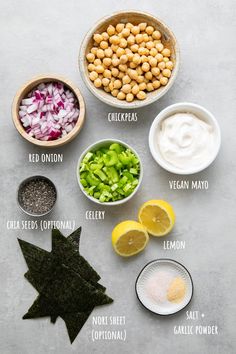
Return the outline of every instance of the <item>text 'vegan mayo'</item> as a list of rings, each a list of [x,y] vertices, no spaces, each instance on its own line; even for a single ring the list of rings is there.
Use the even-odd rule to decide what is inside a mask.
[[[192,113],[177,113],[168,117],[161,122],[159,130],[157,132],[157,144],[163,158],[172,165],[177,168],[184,170],[194,168],[203,164],[210,160],[214,147],[214,141],[215,139],[213,127],[202,120]]]

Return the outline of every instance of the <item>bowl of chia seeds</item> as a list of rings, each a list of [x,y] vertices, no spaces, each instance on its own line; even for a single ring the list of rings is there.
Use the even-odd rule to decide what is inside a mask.
[[[18,189],[17,197],[18,203],[20,207],[27,215],[34,216],[39,216],[37,217],[43,216],[49,213],[53,208],[56,202],[57,198],[57,192],[56,188],[54,184],[51,180],[46,177],[36,175],[38,176],[33,176],[26,179],[22,181]]]

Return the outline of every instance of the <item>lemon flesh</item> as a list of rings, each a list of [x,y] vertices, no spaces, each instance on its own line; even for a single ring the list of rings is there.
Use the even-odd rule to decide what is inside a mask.
[[[148,234],[144,226],[139,223],[135,221],[128,220],[120,223],[113,229],[112,234],[112,244],[114,249],[116,253],[124,257],[128,257],[136,254],[142,251],[146,246],[148,242],[149,238]]]
[[[139,221],[142,225],[146,227],[147,231],[152,235],[158,237],[167,235],[172,229],[174,225],[175,221],[175,214],[172,206],[168,203],[162,200],[150,200],[142,205],[139,211],[138,217]]]

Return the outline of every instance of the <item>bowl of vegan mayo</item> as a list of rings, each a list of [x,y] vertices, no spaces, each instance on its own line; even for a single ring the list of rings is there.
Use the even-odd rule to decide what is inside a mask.
[[[173,173],[185,175],[197,173],[208,167],[215,159],[219,151],[221,140],[220,128],[214,116],[206,109],[199,105],[191,103],[178,103],[169,106],[160,112],[154,120],[150,129],[149,136],[149,145],[152,156],[158,164],[168,171]]]

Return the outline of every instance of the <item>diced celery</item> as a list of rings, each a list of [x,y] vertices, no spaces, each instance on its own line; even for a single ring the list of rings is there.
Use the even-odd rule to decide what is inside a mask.
[[[102,170],[98,169],[94,171],[94,175],[98,176],[102,181],[105,181],[107,178],[105,174]]]

